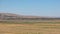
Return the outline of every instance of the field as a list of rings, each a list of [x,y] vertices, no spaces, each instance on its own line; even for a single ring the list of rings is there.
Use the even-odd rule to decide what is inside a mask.
[[[60,23],[41,23],[29,24],[10,24],[0,23],[0,34],[60,34]]]

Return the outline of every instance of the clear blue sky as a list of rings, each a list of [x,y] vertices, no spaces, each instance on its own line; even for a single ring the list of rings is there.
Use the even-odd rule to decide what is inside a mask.
[[[60,17],[60,0],[0,0],[0,12],[11,13],[21,14],[26,15],[30,15],[43,16],[51,16],[52,18],[52,16],[56,17]]]

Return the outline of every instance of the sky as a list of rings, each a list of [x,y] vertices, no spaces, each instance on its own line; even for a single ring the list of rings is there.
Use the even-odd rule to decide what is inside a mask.
[[[20,14],[24,15],[28,15],[41,16],[45,16],[56,17],[60,17],[60,0],[0,0],[0,12],[5,13],[11,13],[18,14],[22,15]]]

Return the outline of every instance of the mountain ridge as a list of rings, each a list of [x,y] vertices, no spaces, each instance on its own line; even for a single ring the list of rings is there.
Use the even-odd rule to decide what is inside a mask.
[[[42,16],[38,16],[26,15],[19,15],[21,14],[17,15],[19,14],[7,13],[0,13],[2,15],[13,16],[17,16],[22,17],[20,16],[27,18],[53,18],[55,17],[50,17]]]

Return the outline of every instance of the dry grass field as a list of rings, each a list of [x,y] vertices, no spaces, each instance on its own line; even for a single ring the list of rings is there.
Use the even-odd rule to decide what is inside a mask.
[[[60,34],[60,24],[58,23],[41,23],[29,24],[2,24],[1,22],[0,27],[0,34]]]

